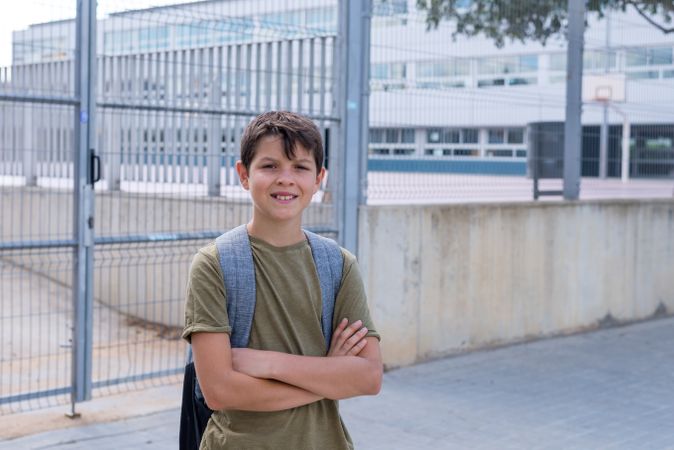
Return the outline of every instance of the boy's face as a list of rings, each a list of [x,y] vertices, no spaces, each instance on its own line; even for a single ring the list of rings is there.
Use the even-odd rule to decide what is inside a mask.
[[[236,166],[242,185],[245,189],[250,191],[255,210],[255,215],[260,219],[275,222],[280,222],[296,220],[300,221],[302,212],[309,204],[312,197],[318,190],[324,174],[323,168],[317,173],[313,155],[298,142],[293,160],[289,160],[284,153],[282,137],[276,136],[266,136],[260,140],[256,148],[255,154],[247,170],[239,160]]]

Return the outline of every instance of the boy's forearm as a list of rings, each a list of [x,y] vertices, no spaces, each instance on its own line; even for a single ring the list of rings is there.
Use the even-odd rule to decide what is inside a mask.
[[[381,385],[382,367],[380,362],[359,356],[332,356],[318,357],[294,355],[278,352],[252,350],[246,349],[247,356],[245,363],[241,363],[240,369],[257,377],[277,380],[311,392],[322,397],[333,399],[342,399],[362,395],[373,395],[378,393]],[[235,369],[237,365],[235,356]]]
[[[212,409],[230,409],[250,411],[278,411],[298,407],[321,400],[321,396],[296,386],[281,382],[276,380],[256,378],[236,371],[231,371],[222,377],[222,383],[215,387],[215,395],[208,396],[215,401],[208,406]]]

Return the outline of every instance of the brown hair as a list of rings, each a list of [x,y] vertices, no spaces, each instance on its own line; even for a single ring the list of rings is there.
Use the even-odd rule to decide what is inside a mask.
[[[285,111],[269,111],[255,117],[247,126],[242,134],[240,156],[244,167],[249,168],[261,139],[267,136],[278,136],[282,138],[285,156],[289,159],[295,158],[295,150],[298,143],[302,145],[313,156],[318,173],[323,165],[324,154],[321,134],[317,126],[308,118],[296,113]]]

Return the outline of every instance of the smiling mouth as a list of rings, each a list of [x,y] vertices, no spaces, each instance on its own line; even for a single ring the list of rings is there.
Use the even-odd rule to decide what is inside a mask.
[[[272,197],[278,200],[283,201],[289,201],[294,199],[298,197],[297,195],[291,194],[287,194],[283,193],[285,194],[272,194]]]

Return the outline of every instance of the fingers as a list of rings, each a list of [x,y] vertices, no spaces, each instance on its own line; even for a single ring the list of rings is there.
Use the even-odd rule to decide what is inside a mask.
[[[363,324],[360,319],[351,324],[348,324],[348,319],[344,318],[339,323],[335,329],[332,336],[330,348],[328,354],[330,356],[358,355],[366,345],[365,338],[369,329],[362,326]]]
[[[335,345],[339,337],[346,327],[348,323],[348,319],[347,318],[343,318],[339,323],[335,330],[333,332],[331,342],[331,347]]]
[[[364,339],[368,331],[366,327],[363,327],[356,332],[352,334],[352,336],[347,339],[344,345],[345,348],[349,350],[355,346],[358,342]]]
[[[360,329],[362,325],[362,320],[358,320],[353,323],[344,329],[340,334],[337,341],[338,348],[344,346],[347,340],[353,336]]]
[[[350,356],[357,356],[363,349],[366,345],[367,341],[364,337],[359,341],[349,350],[347,354]]]

